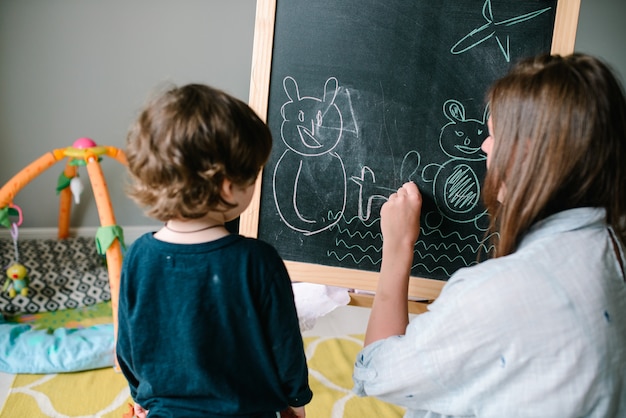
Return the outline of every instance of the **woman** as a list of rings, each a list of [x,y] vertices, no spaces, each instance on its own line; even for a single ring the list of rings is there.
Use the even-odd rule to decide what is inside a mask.
[[[488,137],[481,146],[488,156],[483,198],[491,218],[490,232],[497,232],[493,259],[455,272],[427,313],[408,322],[406,307],[408,277],[412,263],[414,242],[418,238],[421,195],[413,183],[403,185],[382,208],[383,257],[379,284],[367,330],[364,348],[358,356],[354,371],[355,393],[375,397],[407,407],[406,417],[474,416],[479,417],[626,417],[626,296],[624,243],[626,239],[626,103],[623,88],[603,62],[584,54],[565,56],[541,56],[523,61],[492,86],[488,94],[491,111]]]

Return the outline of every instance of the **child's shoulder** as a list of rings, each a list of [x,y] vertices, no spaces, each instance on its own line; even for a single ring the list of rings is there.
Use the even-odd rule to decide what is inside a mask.
[[[237,234],[231,234],[215,240],[196,244],[178,244],[161,241],[154,237],[154,233],[150,232],[139,237],[132,243],[128,249],[127,255],[138,255],[153,251],[162,251],[188,253],[197,253],[218,252],[227,253],[233,251],[238,254],[247,253],[254,255],[254,258],[273,260],[281,258],[276,249],[270,244],[260,239],[248,237]]]

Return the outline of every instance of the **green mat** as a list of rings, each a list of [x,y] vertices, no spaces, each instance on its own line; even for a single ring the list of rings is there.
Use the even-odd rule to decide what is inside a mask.
[[[33,314],[27,314],[15,315],[6,317],[6,321],[10,323],[30,324],[35,329],[44,329],[53,330],[59,328],[75,329],[88,327],[94,325],[106,324],[112,322],[112,313],[110,301],[98,303],[90,306],[85,306],[72,309],[68,309],[50,312],[45,312]]]

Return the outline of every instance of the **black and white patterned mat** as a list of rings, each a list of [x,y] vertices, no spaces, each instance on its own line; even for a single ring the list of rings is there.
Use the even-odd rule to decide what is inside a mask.
[[[110,293],[105,258],[97,253],[94,237],[76,237],[62,240],[48,239],[18,239],[19,261],[28,269],[29,285],[29,292],[27,296],[18,295],[13,298],[9,297],[8,290],[0,293],[0,312],[7,314],[34,313],[75,308],[110,300]],[[2,268],[0,280],[0,290],[8,279],[5,269],[15,262],[14,242],[10,239],[0,239],[0,267]]]

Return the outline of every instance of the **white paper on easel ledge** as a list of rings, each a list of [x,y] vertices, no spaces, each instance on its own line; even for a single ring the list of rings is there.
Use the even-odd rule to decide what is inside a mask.
[[[350,296],[346,288],[337,287],[311,283],[292,283],[296,307],[301,331],[306,331],[313,328],[317,319],[331,312],[338,307],[347,305],[350,301]]]

